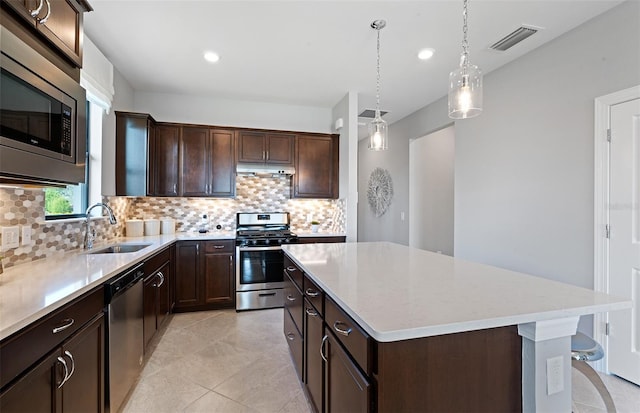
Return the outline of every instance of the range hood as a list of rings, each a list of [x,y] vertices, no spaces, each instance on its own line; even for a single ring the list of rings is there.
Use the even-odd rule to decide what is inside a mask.
[[[275,165],[256,163],[238,163],[236,171],[238,175],[265,176],[290,176],[295,174],[295,168],[291,166],[281,165]]]

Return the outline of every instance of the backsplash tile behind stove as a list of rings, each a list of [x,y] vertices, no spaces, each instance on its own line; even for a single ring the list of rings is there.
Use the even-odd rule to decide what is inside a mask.
[[[290,199],[291,189],[291,178],[283,177],[265,178],[261,177],[237,176],[236,181],[236,199],[216,198],[178,198],[144,197],[137,198],[112,196],[103,198],[103,202],[108,203],[118,219],[117,225],[110,225],[107,219],[92,220],[98,235],[96,242],[101,242],[125,235],[125,220],[132,218],[155,218],[170,217],[176,219],[176,231],[196,231],[203,213],[209,216],[209,227],[212,231],[219,224],[222,230],[235,231],[236,212],[291,212],[291,227],[294,232],[310,232],[310,225],[307,221],[308,216],[321,223],[320,232],[344,233],[346,201],[321,199]],[[82,247],[84,232],[83,220],[60,222],[45,220],[44,207],[44,190],[35,188],[0,188],[0,226],[29,225],[32,229],[31,244],[6,251],[0,251],[5,268]]]

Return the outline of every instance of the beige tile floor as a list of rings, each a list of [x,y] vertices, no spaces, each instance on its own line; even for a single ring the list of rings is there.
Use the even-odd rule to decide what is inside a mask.
[[[310,410],[294,369],[282,331],[283,309],[236,313],[232,310],[185,313],[173,315],[167,326],[152,343],[153,352],[146,364],[140,378],[125,407],[123,412],[159,412],[284,413],[306,413]],[[580,372],[572,369],[574,413],[595,413],[604,412],[604,404],[591,384]],[[621,379],[611,376],[601,375],[611,393],[619,413],[640,413],[640,388]]]

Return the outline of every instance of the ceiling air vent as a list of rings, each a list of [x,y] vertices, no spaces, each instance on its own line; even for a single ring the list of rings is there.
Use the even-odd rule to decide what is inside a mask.
[[[369,118],[373,119],[375,116],[375,110],[373,109],[366,109],[357,117],[365,118]],[[389,112],[381,110],[380,112],[381,116],[385,116],[384,115]]]
[[[539,29],[528,27],[522,26],[512,32],[490,46],[490,49],[501,51],[505,51],[527,38],[536,33]]]

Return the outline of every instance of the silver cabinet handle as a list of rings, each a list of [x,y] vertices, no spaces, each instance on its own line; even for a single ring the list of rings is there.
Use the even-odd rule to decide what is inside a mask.
[[[308,296],[313,297],[317,297],[319,294],[320,293],[310,288],[308,288],[305,292]]]
[[[262,159],[265,160],[266,158],[266,153],[263,149],[262,154]]]
[[[269,158],[269,151],[266,151],[266,155],[265,159],[268,160]]]
[[[69,375],[68,374],[68,369],[66,361],[62,357],[58,356],[57,359],[58,362],[61,363],[64,369],[64,377],[60,383],[57,387],[58,389],[61,388],[68,379]]]
[[[36,8],[32,10],[29,11],[32,18],[33,17],[37,17],[40,12],[44,3],[44,0],[39,0],[39,1]]]
[[[295,335],[292,333],[290,332],[286,334],[287,338],[291,341],[295,340]]]
[[[226,247],[223,245],[214,245],[214,248],[217,249],[222,249]]]
[[[312,317],[318,317],[319,314],[313,309],[309,308],[306,308],[305,310],[306,314]]]
[[[158,287],[158,288],[164,284],[165,280],[165,278],[162,272],[158,271],[160,272],[157,273],[160,278],[160,283],[155,286]]]
[[[325,343],[328,338],[328,335],[324,335],[321,342],[320,351],[321,358],[322,358],[324,362],[328,362],[328,360],[325,355],[324,352]]]
[[[37,19],[38,23],[42,24],[46,23],[51,13],[51,5],[49,1],[50,0],[45,0],[48,8],[47,13],[44,18],[40,19],[39,18]]]
[[[290,266],[285,269],[289,272],[293,272],[297,269],[294,267]]]
[[[335,331],[344,336],[348,336],[351,333],[352,329],[351,327],[348,327],[348,325],[345,323],[341,321],[335,321],[333,327],[335,330]],[[338,325],[342,325],[347,326],[347,328],[348,329],[342,329],[338,327]]]
[[[292,296],[290,294],[286,296],[287,300],[292,302],[296,301],[296,298]]]
[[[52,333],[55,334],[65,330],[70,327],[74,324],[74,319],[72,318],[68,318],[62,320],[63,325],[53,328]]]
[[[75,360],[74,360],[72,355],[69,351],[65,351],[64,353],[71,361],[71,371],[68,376],[67,381],[71,378],[75,371]]]
[[[177,195],[177,184],[174,183],[173,186],[173,193]]]

